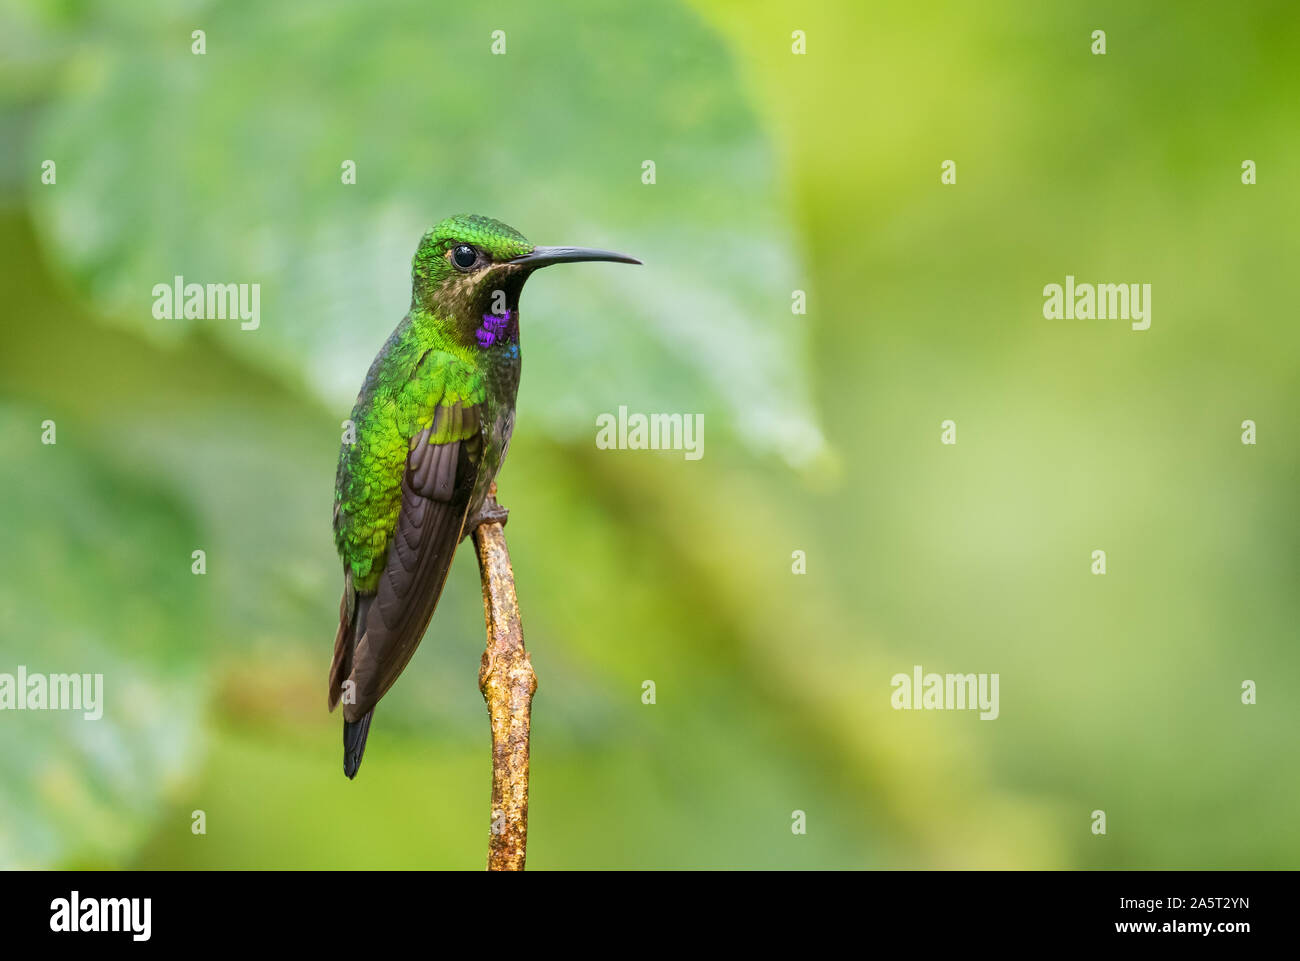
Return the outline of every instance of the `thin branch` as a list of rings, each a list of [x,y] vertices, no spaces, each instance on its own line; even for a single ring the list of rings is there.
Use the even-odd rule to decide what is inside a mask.
[[[502,525],[496,521],[480,525],[473,534],[478,556],[484,602],[487,641],[478,680],[490,715],[493,765],[491,834],[489,840],[488,871],[523,871],[526,857],[529,780],[529,754],[531,703],[537,682],[523,639],[513,574]],[[494,484],[487,498],[487,507],[496,507]]]

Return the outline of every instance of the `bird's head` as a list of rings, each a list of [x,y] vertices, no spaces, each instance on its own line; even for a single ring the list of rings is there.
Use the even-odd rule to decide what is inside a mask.
[[[467,343],[487,347],[515,333],[519,295],[527,278],[538,268],[557,263],[603,261],[639,264],[638,260],[621,254],[588,248],[535,246],[515,229],[499,221],[479,215],[458,215],[444,220],[423,235],[412,262],[413,284],[412,306],[452,324]]]

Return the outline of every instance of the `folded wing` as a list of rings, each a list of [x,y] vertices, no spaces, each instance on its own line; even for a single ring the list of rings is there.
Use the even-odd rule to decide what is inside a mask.
[[[413,655],[433,615],[463,529],[482,458],[482,414],[480,404],[460,400],[435,404],[429,422],[412,439],[401,482],[401,503],[375,593],[358,593],[349,605],[350,577],[345,591],[330,678],[330,708],[337,706],[345,680],[354,681],[356,701],[343,704],[345,720],[360,721],[393,684]]]

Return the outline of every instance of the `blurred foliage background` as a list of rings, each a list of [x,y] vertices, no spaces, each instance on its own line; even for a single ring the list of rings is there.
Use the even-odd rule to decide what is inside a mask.
[[[530,650],[537,670],[529,863],[532,868],[1007,867],[1294,867],[1297,862],[1297,349],[1295,294],[1300,26],[1291,4],[903,4],[732,2],[491,5],[5,2],[0,8],[0,303],[4,312],[0,367],[0,670],[104,672],[106,717],[34,712],[0,714],[0,867],[481,867],[486,856],[488,729],[476,678],[484,631],[473,552],[461,551],[428,638],[381,708],[358,781],[341,775],[339,718],[324,709],[341,576],[328,524],[340,428],[367,365],[409,302],[409,260],[422,229],[455,211],[497,215],[537,242],[606,246],[642,256],[645,268],[575,267],[538,276],[523,298],[525,367],[515,442],[500,481]],[[595,449],[595,415],[629,409],[705,413],[705,457]],[[925,670],[1000,673],[1001,716],[890,710],[891,675]],[[1042,319],[1043,285],[1078,280],[1153,284],[1152,325]],[[190,282],[261,283],[261,324],[153,319],[151,287],[180,273]],[[1260,425],[1257,447],[1239,443],[1244,418]],[[1240,704],[1243,679],[1259,683],[1259,704]],[[1089,54],[1092,30],[1107,30],[1107,55]],[[952,418],[959,444],[941,446],[939,422]],[[1240,184],[1242,160],[1257,161],[1259,184]],[[958,185],[939,185],[945,159],[957,161]],[[39,443],[44,419],[57,421],[57,446]],[[190,574],[192,550],[207,551],[207,575]],[[1088,830],[1096,808],[1108,812],[1105,838]],[[793,289],[808,292],[808,314],[791,314]],[[1097,548],[1108,551],[1107,576],[1089,573]],[[792,811],[807,812],[808,834],[791,834]],[[357,184],[340,183],[342,161],[356,161]]]

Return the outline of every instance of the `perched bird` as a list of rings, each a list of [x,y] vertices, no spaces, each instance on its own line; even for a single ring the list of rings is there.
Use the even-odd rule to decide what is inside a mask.
[[[525,282],[535,269],[557,263],[589,261],[641,262],[620,254],[595,249],[535,246],[511,227],[485,216],[465,215],[449,218],[423,234],[412,262],[413,291],[410,308],[369,368],[351,416],[353,434],[346,433],[337,468],[333,526],[345,578],[329,684],[329,710],[344,702],[344,774],[353,779],[362,759],[375,705],[402,672],[420,642],[436,606],[457,545],[483,521],[506,519],[502,507],[484,512],[487,492],[503,462],[513,429],[520,366],[518,299]]]

